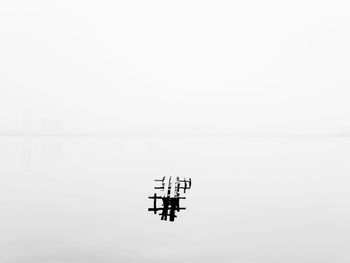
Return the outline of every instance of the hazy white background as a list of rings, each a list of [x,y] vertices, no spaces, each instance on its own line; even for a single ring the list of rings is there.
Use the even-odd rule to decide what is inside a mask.
[[[77,132],[88,131],[142,132],[251,133],[269,132],[298,133],[328,133],[350,131],[349,119],[350,49],[350,4],[346,1],[190,1],[14,1],[0,1],[0,73],[0,129],[18,129],[23,127],[23,111],[30,115],[33,130],[40,128],[41,118],[61,118],[65,130]]]
[[[0,1],[0,263],[80,263],[159,262],[305,263],[348,263],[350,259],[350,139],[350,90],[350,5],[348,1],[105,1]],[[146,197],[153,192],[153,179],[175,173],[180,176],[192,177],[194,184],[184,204],[188,210],[180,213],[176,223],[164,222],[146,210],[152,203]]]

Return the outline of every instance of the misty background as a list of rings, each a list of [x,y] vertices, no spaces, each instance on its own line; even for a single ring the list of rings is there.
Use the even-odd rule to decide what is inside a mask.
[[[350,62],[349,6],[348,1],[178,1],[34,1],[15,1],[0,2],[0,72],[0,132],[5,133],[102,133],[141,134],[145,133],[242,134],[278,133],[299,134],[320,134],[349,133],[350,128],[349,83]]]
[[[293,1],[205,1],[153,1],[11,0],[0,3],[0,263],[113,263],[117,262],[262,263],[350,263],[350,149],[350,62],[350,1],[297,0]],[[164,222],[156,215],[147,211],[153,202],[147,197],[154,194],[154,179],[174,175],[193,179],[192,187],[181,204],[187,209],[179,213],[175,222]]]

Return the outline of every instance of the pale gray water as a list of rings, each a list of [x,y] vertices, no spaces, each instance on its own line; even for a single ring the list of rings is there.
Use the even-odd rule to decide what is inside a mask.
[[[0,228],[0,263],[47,263],[172,262],[229,262],[236,263],[291,262],[350,263],[350,161],[350,138],[307,137],[269,138],[229,137],[131,137],[0,137],[0,206],[1,211]],[[187,207],[174,223],[160,221],[159,217],[146,211],[152,202],[146,197],[153,192],[153,178],[174,174],[193,178],[193,186],[183,204]]]

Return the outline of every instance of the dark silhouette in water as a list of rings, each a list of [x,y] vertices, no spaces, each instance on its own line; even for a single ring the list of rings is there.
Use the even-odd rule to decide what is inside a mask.
[[[173,188],[171,178],[170,176],[167,187],[165,186],[166,182],[165,181],[165,177],[162,179],[156,179],[155,182],[161,182],[162,186],[158,187],[154,187],[154,189],[166,192],[163,196],[158,196],[156,192],[154,195],[149,197],[149,199],[153,199],[153,208],[149,208],[148,211],[154,212],[155,215],[159,211],[161,211],[160,216],[161,216],[161,220],[165,220],[174,221],[177,216],[175,213],[187,209],[184,207],[180,207],[180,199],[187,199],[180,196],[180,191],[182,188],[184,195],[186,192],[186,190],[191,188],[192,183],[191,179],[187,180],[181,180],[177,177]],[[162,200],[162,207],[157,207],[157,200]],[[172,186],[174,191],[172,194]]]

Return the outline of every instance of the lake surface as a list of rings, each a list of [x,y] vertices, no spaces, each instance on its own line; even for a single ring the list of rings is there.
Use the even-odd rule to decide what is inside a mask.
[[[145,137],[138,136],[114,137],[17,137],[0,137],[0,263],[74,263],[145,262],[218,262],[245,263],[289,262],[350,263],[350,139],[333,137]],[[147,211],[152,205],[152,200],[146,198],[154,193],[154,179],[173,175],[192,178],[193,184],[182,204],[188,209],[179,213],[175,222],[161,221],[160,217]]]

